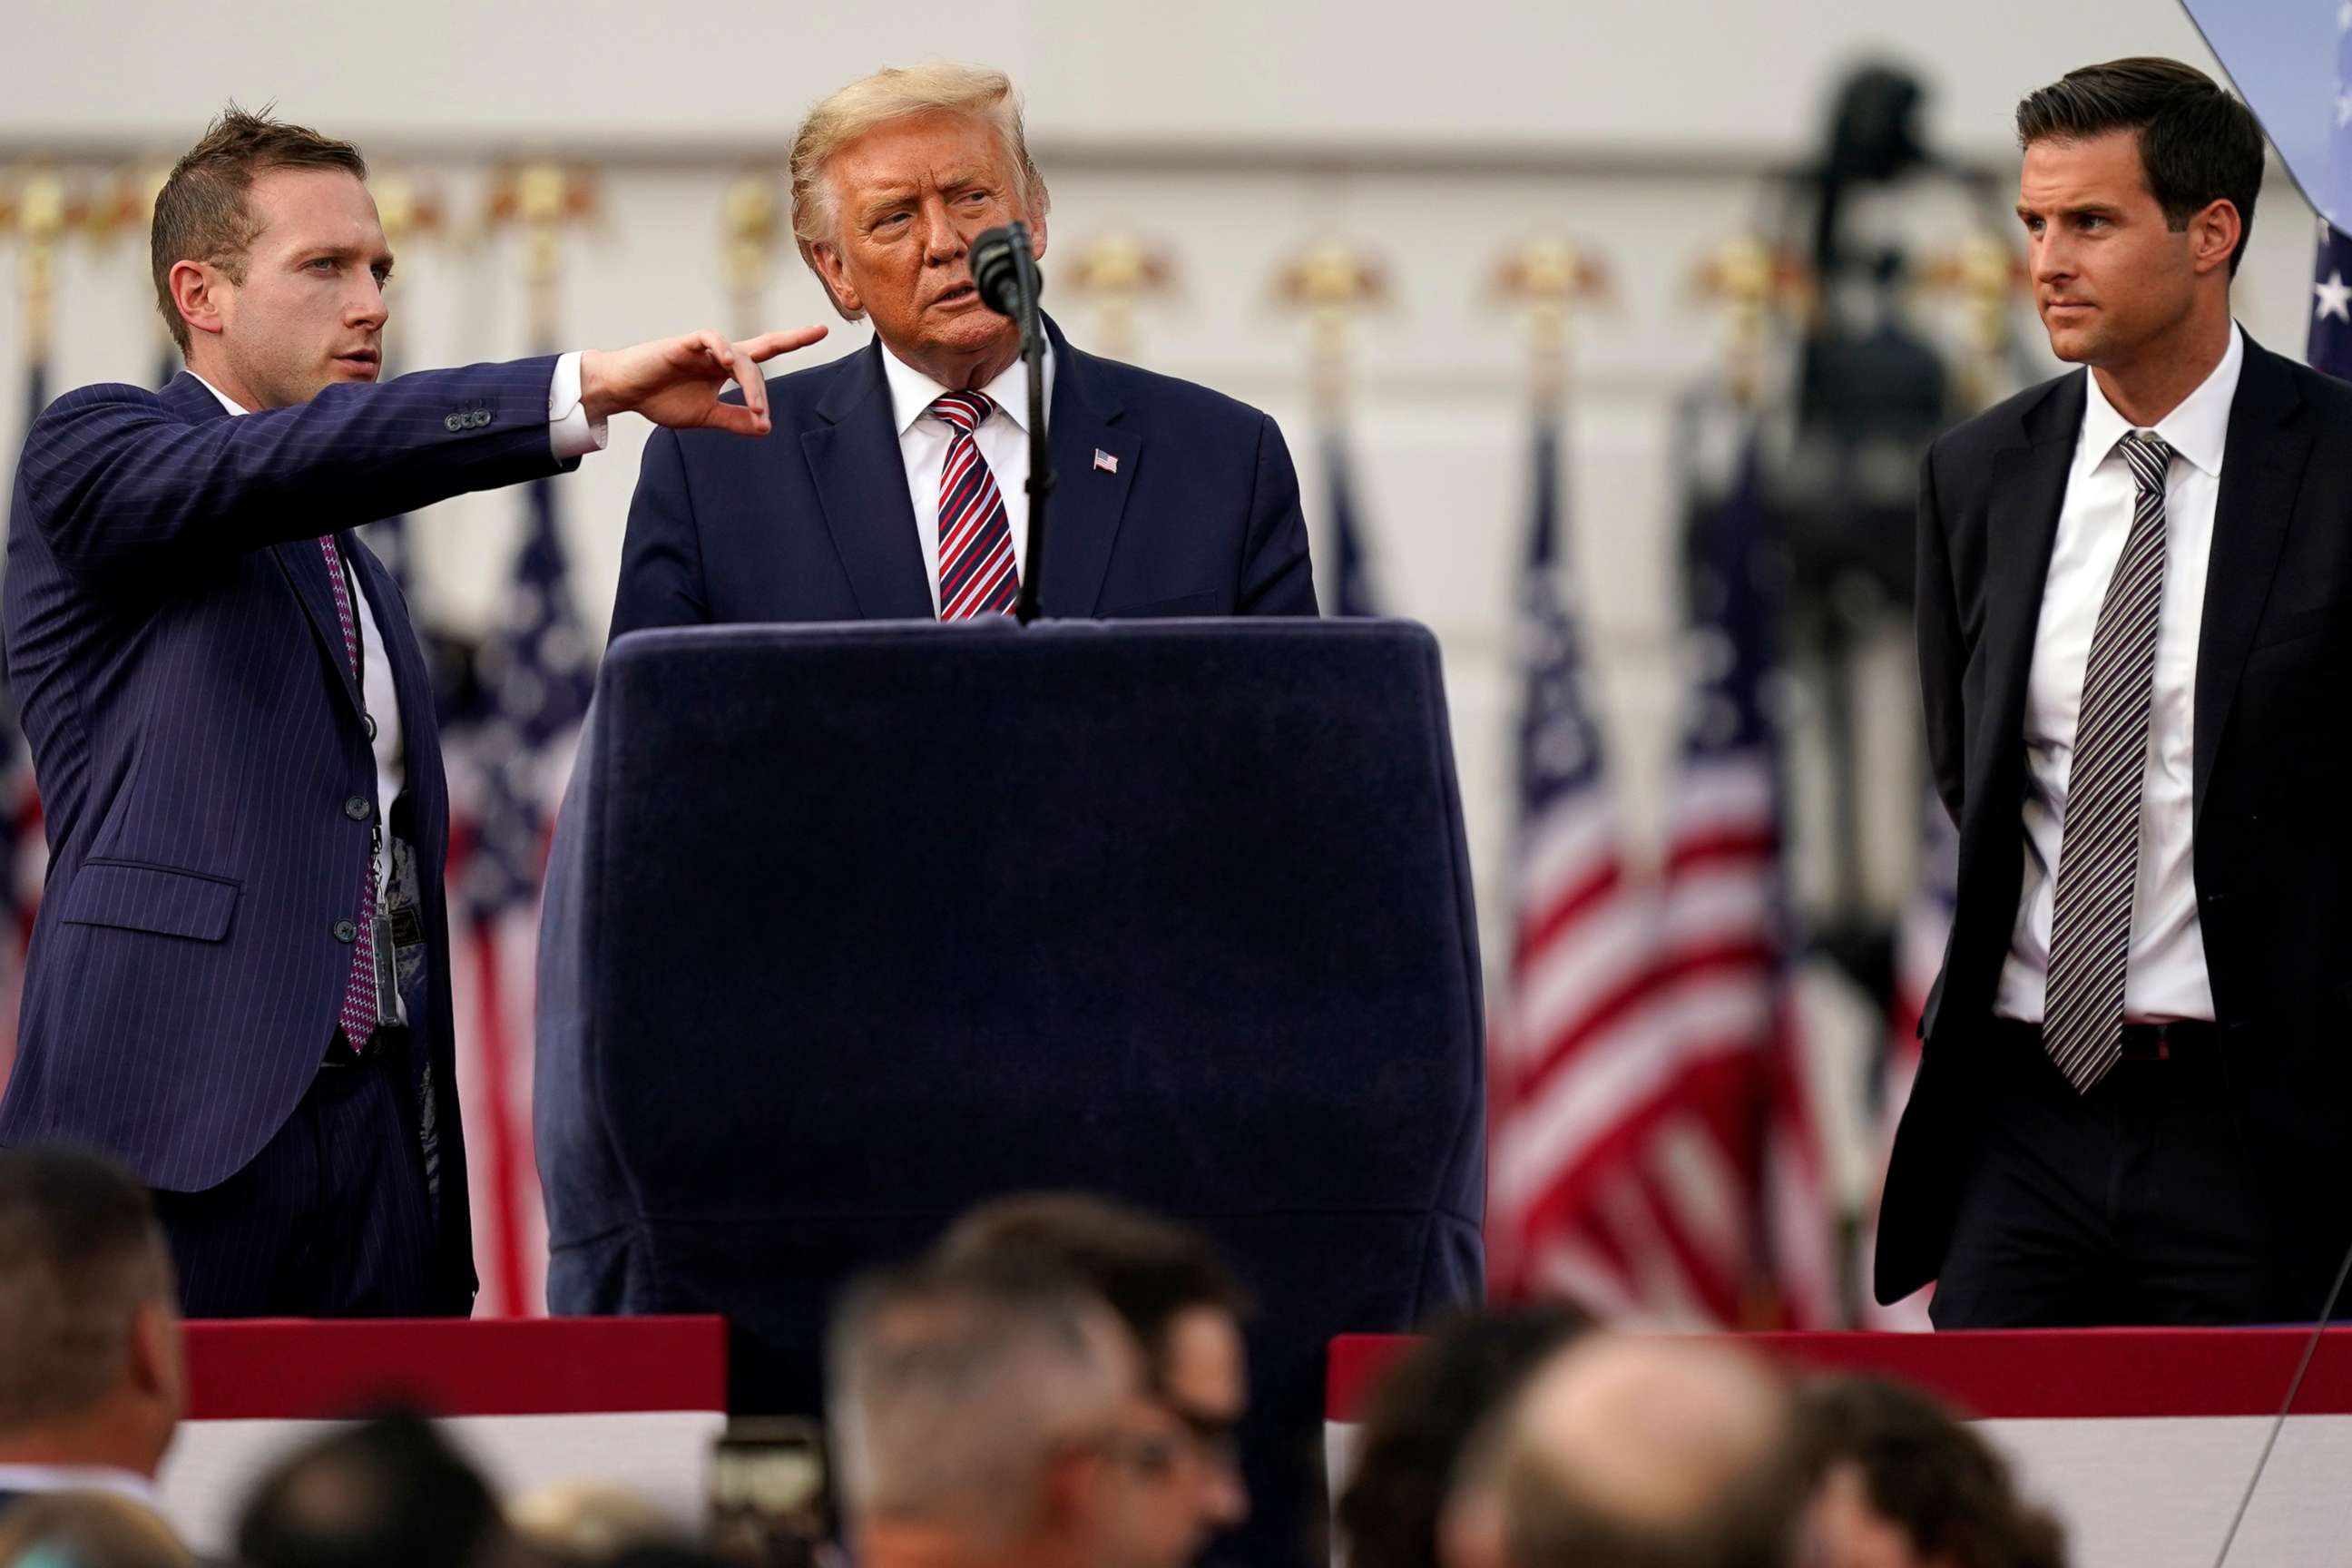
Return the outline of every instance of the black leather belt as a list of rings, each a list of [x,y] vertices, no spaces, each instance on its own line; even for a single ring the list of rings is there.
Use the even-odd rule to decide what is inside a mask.
[[[2121,1031],[2122,1059],[2131,1061],[2161,1061],[2210,1058],[2219,1040],[2216,1024],[2202,1020],[2179,1020],[2158,1023],[2126,1023]],[[2042,1049],[2042,1026],[2009,1019],[1995,1019],[1996,1027],[2030,1043],[2036,1051]]]
[[[404,1024],[380,1025],[364,1041],[354,1047],[342,1028],[339,1026],[331,1037],[322,1061],[322,1068],[347,1068],[369,1065],[380,1059],[407,1035]]]
[[[2178,1020],[2160,1023],[2125,1024],[2121,1033],[2122,1054],[2125,1060],[2169,1060],[2188,1057],[2200,1057],[2211,1052],[2218,1039],[2216,1026],[2209,1020]]]

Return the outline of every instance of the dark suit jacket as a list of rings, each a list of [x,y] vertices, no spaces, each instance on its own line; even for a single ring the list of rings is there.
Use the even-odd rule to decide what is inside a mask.
[[[155,1188],[200,1191],[243,1168],[283,1123],[311,1082],[334,1027],[352,949],[334,929],[353,915],[365,864],[375,772],[318,536],[334,530],[382,622],[406,742],[407,820],[392,826],[418,849],[432,962],[406,1006],[435,1084],[445,1260],[454,1280],[471,1280],[464,1156],[456,1100],[443,866],[447,835],[446,794],[427,672],[395,584],[348,529],[454,495],[553,473],[546,406],[551,358],[329,387],[310,404],[232,419],[199,381],[183,374],[159,394],[123,385],[86,386],[55,402],[32,426],[15,483],[5,595],[8,672],[36,764],[52,858],[25,982],[17,1061],[0,1110],[0,1144],[61,1137],[110,1151]]]
[[[2193,695],[2193,873],[2230,1095],[2214,1113],[2242,1119],[2265,1183],[2287,1273],[2279,1315],[2315,1316],[2352,1227],[2347,1177],[2347,1089],[2352,1089],[2352,814],[2343,798],[2352,766],[2352,731],[2340,719],[2352,680],[2352,388],[2247,342],[2221,469]],[[1881,1214],[1874,1285],[1883,1301],[1924,1286],[1939,1269],[1978,1122],[1971,1053],[1980,1048],[2021,895],[2026,687],[2046,574],[2086,396],[2080,371],[2014,397],[1937,440],[1923,465],[1917,562],[1919,639],[1928,739],[1937,784],[1960,831],[1957,910],[1942,973],[1923,1016],[1924,1061],[1894,1148]]]
[[[647,447],[630,516],[611,635],[653,627],[719,623],[929,619],[934,617],[878,338],[860,353],[768,383],[773,435],[750,442],[710,433],[656,431]],[[1273,419],[1213,391],[1078,352],[1048,322],[1056,360],[1048,425],[1058,484],[1049,499],[1042,608],[1048,616],[1104,617],[1315,615],[1316,605],[1295,469]],[[1097,450],[1116,461],[1115,473],[1096,466]]]

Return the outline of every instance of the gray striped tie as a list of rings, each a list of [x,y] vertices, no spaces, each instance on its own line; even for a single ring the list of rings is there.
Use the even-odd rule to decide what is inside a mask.
[[[2099,612],[2086,664],[2065,803],[2055,889],[2043,1038],[2054,1063],[2079,1092],[2087,1091],[2120,1060],[2126,984],[2140,840],[2139,818],[2165,562],[2165,480],[2171,448],[2152,434],[2135,432],[2118,443],[2137,485],[2133,522]]]

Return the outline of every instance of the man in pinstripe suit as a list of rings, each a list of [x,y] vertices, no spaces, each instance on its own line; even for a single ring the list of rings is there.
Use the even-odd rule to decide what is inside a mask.
[[[397,587],[350,530],[456,494],[551,475],[604,446],[606,416],[632,409],[663,425],[764,437],[770,423],[759,363],[822,335],[818,328],[731,343],[708,332],[635,346],[409,375],[377,386],[390,255],[355,148],[233,107],[177,165],[156,202],[152,250],[158,300],[188,365],[161,394],[106,384],[68,393],[36,420],[16,473],[5,589],[6,658],[43,795],[52,860],[24,987],[19,1057],[0,1110],[0,1144],[63,1137],[111,1151],[156,1192],[189,1315],[398,1315],[469,1310],[472,1283],[463,1152],[455,1100],[444,867],[448,808],[426,672]],[[740,405],[719,401],[730,378],[745,389]]]

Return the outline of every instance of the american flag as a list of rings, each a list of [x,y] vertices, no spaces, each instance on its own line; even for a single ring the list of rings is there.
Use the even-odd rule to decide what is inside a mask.
[[[2313,368],[2352,381],[2352,237],[2320,219],[2313,289],[2315,300],[2307,343],[2307,361]]]
[[[1343,437],[1336,431],[1325,436],[1323,452],[1330,510],[1330,554],[1334,563],[1335,590],[1331,614],[1338,616],[1372,616],[1381,613],[1371,582],[1367,553],[1354,500],[1351,464]]]
[[[1767,576],[1769,543],[1748,454],[1731,498],[1699,520],[1694,637],[1697,673],[1669,809],[1670,839],[1662,879],[1653,885],[1627,876],[1570,617],[1553,579],[1558,452],[1549,430],[1537,440],[1537,502],[1526,612],[1528,697],[1522,738],[1518,920],[1507,1032],[1499,1041],[1494,1194],[1502,1225],[1500,1278],[1517,1291],[1570,1297],[1617,1321],[1728,1328],[1759,1320],[1760,1293],[1778,1296],[1777,1321],[1810,1327],[1835,1321],[1838,1284],[1831,1207],[1824,1194],[1809,1081],[1788,1006],[1776,748],[1768,701],[1775,605]]]
[[[1660,1087],[1648,1079],[1657,1038],[1648,1010],[1656,908],[1647,889],[1628,878],[1570,598],[1562,582],[1557,431],[1546,419],[1535,434],[1532,515],[1517,630],[1525,685],[1517,757],[1519,814],[1514,865],[1515,931],[1507,1004],[1494,1043],[1490,1256],[1499,1294],[1569,1297],[1608,1315],[1630,1315],[1640,1304],[1633,1278],[1643,1234],[1621,1235],[1599,1200],[1625,1162],[1622,1140],[1631,1117]]]
[[[460,1026],[459,1083],[466,1123],[477,1260],[488,1316],[543,1312],[545,1229],[530,1126],[537,925],[552,812],[593,689],[593,662],[572,605],[551,481],[529,486],[526,526],[504,617],[481,651],[480,674],[487,711],[470,735],[472,820],[457,833],[463,846],[453,869],[464,956],[457,965]]]
[[[1794,946],[1783,880],[1780,760],[1772,693],[1777,671],[1780,554],[1760,486],[1753,436],[1744,441],[1729,495],[1698,517],[1693,532],[1693,678],[1677,777],[1670,796],[1661,980],[1683,1080],[1656,1136],[1676,1200],[1664,1210],[1684,1281],[1706,1321],[1733,1325],[1758,1320],[1759,1307],[1776,1323],[1802,1329],[1832,1326],[1840,1313],[1835,1215],[1822,1172],[1816,1075],[1794,1016],[1787,963]]]
[[[47,844],[29,747],[18,724],[13,696],[5,690],[5,670],[0,670],[0,1092],[4,1092],[14,1060],[26,954],[47,877]],[[25,420],[27,429],[47,404],[47,365],[37,354],[27,366]]]

